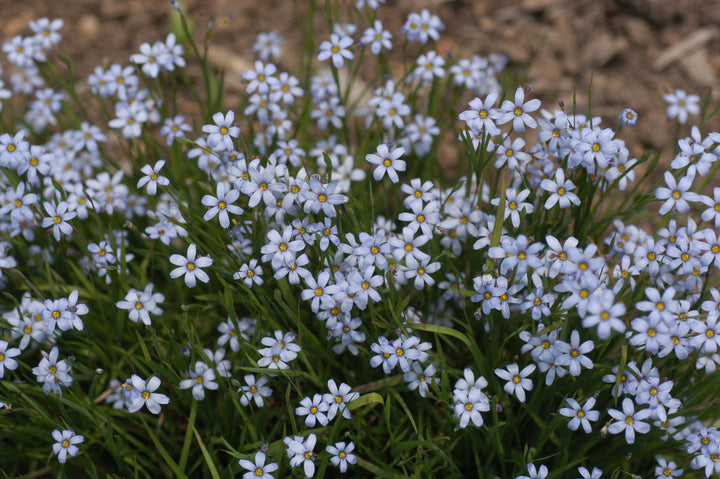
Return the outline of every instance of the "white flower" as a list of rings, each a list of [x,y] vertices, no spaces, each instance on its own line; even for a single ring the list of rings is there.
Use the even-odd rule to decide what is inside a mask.
[[[454,396],[454,411],[455,417],[459,419],[459,424],[460,428],[465,428],[471,420],[476,427],[481,427],[484,423],[481,412],[486,412],[490,410],[490,405],[487,397],[480,388],[473,388],[468,391],[458,391]]]
[[[203,218],[206,222],[218,215],[220,223],[223,228],[228,228],[230,225],[229,213],[239,215],[243,213],[243,209],[239,206],[232,204],[238,199],[240,192],[233,188],[228,189],[228,186],[224,183],[217,183],[216,196],[208,195],[204,195],[201,201],[203,205],[209,208]]]
[[[14,370],[18,367],[18,362],[12,358],[21,354],[21,350],[18,348],[8,348],[9,342],[0,339],[0,378],[3,378],[5,373],[5,369]]]
[[[575,184],[570,180],[565,178],[565,172],[561,169],[557,169],[553,180],[547,179],[543,179],[540,185],[542,189],[551,193],[550,197],[545,201],[544,209],[551,209],[557,202],[562,209],[568,208],[571,204],[580,205],[580,200],[578,196],[570,191],[575,189]]]
[[[689,95],[683,90],[677,90],[673,93],[664,95],[663,98],[669,105],[666,112],[669,119],[677,118],[680,124],[684,124],[687,120],[688,114],[696,115],[700,113],[700,107],[698,103],[701,98],[697,95]]]
[[[608,410],[609,415],[613,417],[616,421],[611,424],[608,428],[608,432],[612,434],[617,434],[624,431],[627,443],[630,444],[634,443],[635,437],[635,432],[642,433],[646,433],[650,431],[651,427],[649,424],[640,422],[650,416],[650,409],[642,409],[636,412],[634,408],[634,404],[631,398],[624,398],[622,405],[622,411],[612,408]]]
[[[79,449],[76,445],[84,442],[84,436],[75,434],[73,430],[65,430],[61,431],[56,428],[52,433],[53,438],[57,442],[53,444],[53,452],[57,457],[59,462],[62,464],[66,463],[68,456],[74,457],[79,453]]]
[[[276,471],[279,467],[277,463],[265,464],[266,456],[264,452],[258,451],[255,456],[254,463],[246,459],[239,459],[239,465],[248,471],[250,471],[243,474],[243,479],[271,479],[274,477],[269,473]]]
[[[53,235],[56,241],[60,241],[62,235],[68,235],[72,233],[73,227],[67,222],[75,217],[76,213],[73,211],[68,211],[68,203],[62,200],[57,206],[49,202],[44,202],[44,206],[47,213],[48,217],[43,218],[41,226],[44,228],[52,227]]]
[[[624,126],[626,125],[632,127],[636,125],[638,117],[637,112],[630,108],[625,107],[621,112],[618,117],[620,124]]]
[[[399,159],[405,152],[403,147],[394,148],[391,153],[386,144],[382,144],[377,147],[376,153],[366,155],[366,160],[371,163],[377,165],[372,175],[376,181],[380,181],[386,173],[393,183],[397,183],[399,179],[397,171],[406,171],[406,162]]]
[[[661,187],[657,188],[655,195],[657,199],[666,200],[661,207],[659,211],[659,215],[664,215],[673,209],[677,210],[680,213],[686,213],[690,210],[690,206],[688,202],[693,202],[700,201],[700,195],[689,190],[694,179],[694,175],[686,175],[676,182],[674,176],[668,171],[666,171],[664,177],[666,183],[668,187]]]
[[[575,431],[581,426],[586,433],[591,433],[592,427],[589,421],[597,421],[599,418],[599,412],[591,409],[595,405],[595,400],[592,396],[586,402],[584,406],[581,406],[575,399],[569,398],[566,399],[567,407],[560,408],[559,413],[564,416],[571,418],[568,424],[568,429]]]
[[[240,270],[233,275],[233,279],[239,280],[241,279],[248,288],[252,287],[254,284],[261,285],[265,282],[262,277],[263,272],[262,267],[257,264],[259,260],[253,259],[248,263],[246,263],[241,266]]]
[[[167,186],[170,183],[167,177],[159,175],[159,171],[165,165],[165,160],[159,159],[152,168],[149,164],[142,167],[141,171],[145,174],[137,183],[137,188],[141,188],[146,185],[148,194],[152,196],[156,194],[157,190],[157,185]]]
[[[351,419],[351,413],[346,404],[360,397],[359,392],[351,392],[351,388],[348,384],[342,383],[338,386],[336,384],[334,379],[330,379],[327,384],[330,392],[323,395],[323,399],[329,406],[327,413],[328,419],[332,420],[339,411],[347,419]]]
[[[426,397],[427,392],[432,382],[439,383],[439,378],[434,378],[436,371],[435,365],[431,364],[423,370],[422,366],[417,362],[412,362],[412,370],[404,373],[403,378],[407,383],[408,390],[412,391],[417,389],[421,397]]]
[[[373,28],[367,28],[363,33],[363,35],[360,41],[363,45],[370,45],[370,49],[373,55],[379,55],[383,48],[390,51],[392,48],[392,34],[383,28],[381,21],[376,19],[373,24]]]
[[[116,306],[121,309],[129,310],[129,319],[134,322],[140,321],[149,326],[151,322],[150,314],[161,314],[162,310],[157,305],[157,301],[164,301],[164,296],[159,293],[153,294],[152,291],[153,286],[151,282],[148,286],[145,291],[140,291],[132,289],[128,292],[123,301],[117,301]]]
[[[497,121],[498,124],[504,124],[512,121],[513,130],[516,132],[525,132],[525,125],[532,129],[537,128],[537,123],[529,113],[538,109],[541,104],[540,100],[534,99],[524,102],[524,88],[518,87],[515,93],[514,102],[506,100],[502,103],[501,108],[502,112]]]
[[[293,440],[289,437],[284,437],[284,442],[287,446],[287,453],[291,467],[296,467],[302,464],[303,466],[305,475],[310,478],[314,475],[315,471],[314,456],[313,450],[316,444],[317,438],[315,434],[309,434],[306,440],[301,436],[294,436]]]
[[[345,473],[347,469],[347,464],[355,464],[357,461],[357,457],[352,452],[355,446],[353,442],[349,442],[346,447],[345,442],[337,442],[334,446],[328,445],[325,450],[333,456],[330,459],[332,464],[339,467],[341,473]]]
[[[196,257],[196,246],[192,243],[188,248],[187,253],[187,257],[183,257],[182,255],[174,254],[170,257],[170,262],[178,267],[170,272],[170,278],[176,278],[184,274],[185,283],[189,287],[195,287],[196,283],[196,278],[205,283],[209,282],[209,276],[201,268],[207,267],[213,264],[213,260],[208,257]]]
[[[348,49],[353,43],[352,38],[346,35],[341,36],[332,32],[330,41],[323,41],[320,46],[318,56],[318,60],[323,61],[331,58],[334,66],[337,68],[342,68],[345,59],[349,60],[353,60],[353,54]]]
[[[218,151],[222,151],[226,150],[230,151],[234,149],[233,138],[237,138],[240,134],[240,130],[237,126],[233,126],[234,118],[234,113],[231,109],[225,116],[222,112],[216,112],[213,116],[214,125],[209,124],[202,126],[202,131],[209,134],[207,141],[208,146]]]
[[[154,392],[161,384],[161,380],[156,376],[151,377],[147,382],[135,374],[131,376],[130,385],[134,393],[131,398],[131,402],[128,406],[128,411],[132,413],[139,411],[143,406],[147,406],[148,410],[153,414],[159,414],[161,410],[161,405],[169,404],[169,398],[163,394]]]
[[[519,476],[515,479],[542,479],[546,478],[548,474],[548,470],[547,466],[543,465],[542,464],[538,470],[534,464],[530,463],[527,467],[529,476]]]
[[[328,403],[324,401],[322,395],[316,393],[313,398],[307,397],[301,400],[300,405],[295,411],[296,415],[301,416],[305,416],[305,425],[308,427],[315,427],[316,422],[319,422],[322,426],[326,426],[328,423],[328,418],[325,413],[328,411],[329,407]]]
[[[264,397],[268,397],[272,395],[272,389],[264,385],[269,381],[268,376],[261,376],[257,381],[252,373],[244,376],[245,381],[247,385],[238,389],[238,393],[242,393],[240,400],[242,405],[245,406],[249,405],[251,399],[254,401],[258,407],[264,407]]]
[[[533,387],[533,381],[527,378],[536,368],[535,364],[530,364],[520,371],[518,365],[513,363],[513,364],[508,365],[506,369],[495,369],[495,373],[502,379],[507,381],[503,388],[507,394],[515,394],[522,403],[526,401],[525,390],[530,391]]]
[[[253,51],[257,53],[259,58],[264,61],[268,61],[273,57],[277,59],[281,57],[282,53],[282,49],[281,47],[285,41],[278,33],[275,29],[269,32],[262,32],[257,35],[256,40],[253,46]]]
[[[43,357],[38,365],[32,369],[33,374],[37,377],[37,381],[43,384],[43,390],[47,395],[51,392],[55,393],[62,394],[60,386],[68,387],[72,385],[73,379],[69,373],[71,367],[66,360],[62,360],[58,361],[59,351],[58,347],[54,346],[49,353],[42,352]]]
[[[194,366],[194,370],[190,371],[190,379],[185,379],[180,381],[179,385],[181,389],[187,389],[192,388],[192,394],[194,399],[199,400],[203,400],[205,396],[205,389],[216,390],[220,386],[215,381],[216,378],[215,371],[202,361],[197,361]]]
[[[276,66],[270,62],[266,65],[261,61],[254,61],[255,70],[246,70],[242,75],[243,80],[248,82],[246,89],[247,93],[251,94],[257,90],[259,94],[264,96],[268,94],[271,89],[274,89],[280,85],[278,79],[272,76],[277,70]]]

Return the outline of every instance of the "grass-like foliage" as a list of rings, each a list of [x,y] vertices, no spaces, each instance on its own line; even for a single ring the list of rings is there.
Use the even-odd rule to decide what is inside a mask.
[[[631,108],[608,120],[592,116],[589,106],[567,104],[546,110],[503,55],[439,54],[435,47],[445,25],[427,9],[409,16],[401,31],[384,30],[381,0],[359,0],[356,6],[330,1],[293,12],[306,36],[301,45],[288,45],[274,32],[259,34],[240,105],[225,102],[223,75],[209,65],[212,31],[203,46],[194,43],[192,21],[174,1],[173,30],[164,41],[141,45],[126,65],[101,65],[85,80],[73,76],[72,60],[58,53],[62,20],[31,21],[32,33],[5,42],[7,84],[0,82],[0,302],[0,468],[4,477],[285,477],[400,477],[561,478],[700,477],[720,472],[718,417],[720,304],[715,260],[720,257],[720,189],[709,183],[717,171],[720,133],[701,131],[711,109],[683,90],[667,96],[668,116],[677,119],[677,149],[665,172],[659,152],[634,157],[621,132],[639,120]],[[298,71],[284,73],[282,54],[294,56]],[[198,102],[195,115],[177,109],[189,100]],[[696,115],[702,125],[689,130],[685,122]],[[326,19],[326,30],[313,31],[318,17]],[[642,118],[664,128],[665,118]]]

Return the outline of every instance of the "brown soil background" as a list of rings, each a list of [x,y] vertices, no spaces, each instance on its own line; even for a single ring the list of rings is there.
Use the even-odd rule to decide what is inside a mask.
[[[395,49],[399,48],[400,28],[410,12],[428,8],[444,21],[446,28],[437,47],[440,53],[466,57],[475,54],[504,53],[511,59],[511,68],[519,69],[531,62],[525,72],[532,87],[532,96],[540,98],[545,108],[553,110],[559,99],[572,106],[575,93],[579,112],[586,111],[588,89],[592,75],[593,95],[593,115],[602,115],[606,126],[615,126],[617,114],[628,105],[639,113],[639,126],[622,134],[635,156],[647,150],[663,151],[666,163],[674,146],[674,127],[666,118],[662,95],[677,88],[706,97],[718,83],[717,74],[720,64],[720,0],[388,0],[379,10],[379,17],[394,35]],[[82,82],[95,66],[107,61],[128,64],[130,55],[138,50],[140,44],[163,39],[169,30],[170,6],[165,0],[1,0],[3,18],[0,27],[0,37],[4,41],[18,34],[29,35],[28,20],[41,17],[64,18],[62,49],[74,60],[77,79]],[[278,69],[293,72],[293,49],[300,45],[301,35],[293,16],[293,5],[302,10],[306,8],[307,0],[187,0],[179,2],[197,25],[196,38],[202,42],[209,22],[222,27],[212,38],[213,62],[224,67],[250,65],[253,58],[252,45],[258,32],[275,29],[286,39],[285,52]],[[232,95],[241,93],[240,71],[229,69],[226,87]],[[716,116],[709,123],[704,132],[720,129],[720,120]],[[355,0],[341,0],[346,12],[353,9]],[[321,35],[328,34],[318,17]],[[687,124],[682,131],[683,136],[690,133]],[[711,106],[720,98],[714,94]]]

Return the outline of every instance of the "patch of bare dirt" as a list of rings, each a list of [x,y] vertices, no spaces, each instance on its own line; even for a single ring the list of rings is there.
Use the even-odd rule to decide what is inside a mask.
[[[579,111],[586,111],[591,80],[593,115],[602,115],[608,124],[615,124],[617,114],[628,105],[639,113],[640,121],[635,129],[623,132],[623,138],[643,149],[673,151],[673,127],[667,123],[662,95],[677,88],[703,96],[712,95],[712,106],[720,100],[712,90],[717,84],[720,65],[720,0],[410,0],[389,0],[379,9],[379,17],[393,33],[399,50],[400,28],[408,14],[426,7],[438,15],[447,26],[437,50],[461,55],[500,53],[508,55],[514,68],[523,68],[535,96],[543,100],[545,108],[552,110],[560,99],[570,108],[575,96]],[[63,49],[74,60],[77,78],[82,81],[95,66],[105,62],[127,63],[141,43],[163,39],[169,30],[171,8],[166,0],[25,0],[4,3],[4,20],[0,25],[0,38],[6,40],[17,34],[29,34],[28,21],[42,16],[65,19]],[[196,24],[196,38],[203,43],[210,29],[214,31],[211,40],[215,63],[229,68],[228,87],[240,93],[239,66],[253,61],[252,45],[258,32],[276,29],[286,40],[286,53],[279,67],[292,72],[297,66],[297,56],[292,53],[300,44],[303,35],[296,23],[296,14],[306,23],[307,2],[286,0],[241,1],[231,0],[187,0],[181,3]],[[327,36],[327,29],[319,12],[313,24]],[[720,130],[720,120],[712,118],[705,131]],[[346,12],[353,11],[355,0],[341,2]]]

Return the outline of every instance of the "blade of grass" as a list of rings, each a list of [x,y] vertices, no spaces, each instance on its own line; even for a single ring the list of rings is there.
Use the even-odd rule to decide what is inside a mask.
[[[211,475],[215,479],[220,479],[220,476],[216,467],[208,451],[204,444],[200,435],[193,425],[192,429],[207,465]]]

